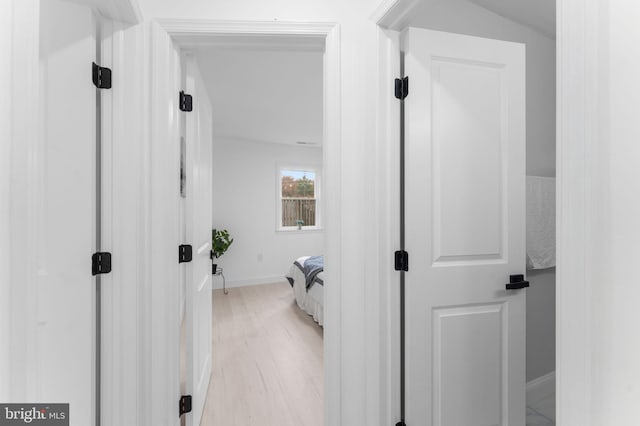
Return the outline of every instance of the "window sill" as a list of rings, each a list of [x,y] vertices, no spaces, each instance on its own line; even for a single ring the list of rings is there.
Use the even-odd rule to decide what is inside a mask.
[[[276,232],[281,233],[311,233],[324,231],[322,227],[313,226],[315,227],[302,227],[302,229],[298,229],[297,227],[281,227],[276,229]]]

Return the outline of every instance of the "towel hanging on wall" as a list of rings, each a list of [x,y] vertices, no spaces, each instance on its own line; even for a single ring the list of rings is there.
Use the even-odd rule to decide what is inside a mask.
[[[554,267],[556,263],[555,212],[555,192],[556,178],[527,176],[526,181],[526,235],[527,269],[542,269]]]

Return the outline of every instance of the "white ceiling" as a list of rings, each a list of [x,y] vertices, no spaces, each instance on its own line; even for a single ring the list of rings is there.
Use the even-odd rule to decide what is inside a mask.
[[[530,27],[539,32],[551,38],[555,38],[556,30],[556,4],[555,0],[468,0],[506,18],[510,19],[523,25]]]
[[[264,46],[255,40],[249,43],[226,40],[232,43],[222,43],[218,46],[199,47],[194,50],[213,105],[213,115],[214,137],[235,140],[290,144],[301,142],[321,146],[323,131],[323,47],[303,41],[285,45],[281,40]]]

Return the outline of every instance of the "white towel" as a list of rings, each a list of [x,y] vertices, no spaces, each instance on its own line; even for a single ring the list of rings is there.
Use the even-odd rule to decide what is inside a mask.
[[[542,269],[554,267],[556,263],[555,212],[555,178],[527,176],[526,185],[526,235],[527,269]]]

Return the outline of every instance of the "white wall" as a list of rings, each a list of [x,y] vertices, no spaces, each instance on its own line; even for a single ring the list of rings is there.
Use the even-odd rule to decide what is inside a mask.
[[[322,151],[318,148],[310,148],[271,143],[260,143],[234,140],[214,139],[213,188],[214,199],[213,220],[215,229],[228,229],[234,240],[228,252],[216,261],[222,267],[229,286],[246,285],[272,282],[284,279],[284,275],[298,256],[323,254],[323,231],[276,231],[277,183],[277,165],[305,165],[322,167]],[[215,288],[221,288],[221,279],[215,279]]]
[[[11,97],[6,95],[11,94],[12,19],[12,1],[2,1],[0,6],[0,91],[5,94],[0,99],[0,236],[0,294],[4,295],[0,300],[0,342],[10,342],[10,300],[8,296],[10,291],[10,217],[10,194],[11,122]],[[9,343],[0,345],[0,401],[9,401],[9,376],[10,360]]]
[[[554,267],[549,269],[528,271],[527,276],[532,286],[527,291],[527,314],[526,318],[527,332],[526,340],[527,350],[526,376],[528,381],[541,377],[555,369],[555,360],[556,352],[555,337],[556,315],[555,311],[556,301],[556,272]]]
[[[412,25],[438,30],[517,42],[526,43],[527,137],[527,175],[544,176],[555,176],[555,104],[556,100],[555,79],[555,40],[524,26],[500,16],[481,7],[463,0],[448,0],[435,2],[426,9],[417,12],[412,21]],[[555,370],[555,269],[543,271],[529,271],[527,275],[532,285],[527,291],[527,382]]]
[[[9,62],[12,74],[10,84],[11,119],[10,160],[11,164],[10,195],[6,200],[3,195],[2,202],[9,201],[10,217],[10,274],[8,295],[10,307],[10,344],[5,345],[10,352],[9,386],[12,402],[33,400],[38,389],[36,346],[36,307],[33,302],[37,299],[36,285],[39,271],[36,264],[34,254],[42,245],[42,240],[37,233],[36,215],[39,210],[37,204],[40,199],[36,194],[40,169],[37,162],[45,155],[40,146],[38,119],[34,120],[34,105],[39,105],[39,52],[40,0],[13,0],[12,5],[12,26],[11,30],[13,46]]]

